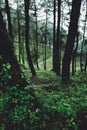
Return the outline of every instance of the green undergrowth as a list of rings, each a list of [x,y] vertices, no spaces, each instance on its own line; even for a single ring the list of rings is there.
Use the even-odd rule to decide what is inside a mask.
[[[83,122],[84,126],[84,130],[87,129],[86,125],[83,120],[85,120],[87,124],[86,114],[87,116],[87,75],[86,73],[82,73],[78,72],[75,76],[73,76],[69,82],[69,83],[66,84],[62,83],[61,78],[57,76],[52,72],[44,72],[46,71],[42,72],[42,76],[41,73],[40,74],[39,72],[37,77],[42,81],[35,85],[35,89],[36,93],[37,96],[42,105],[42,109],[41,111],[43,118],[42,125],[44,122],[44,129],[46,129],[47,130],[52,128],[52,130],[73,130],[79,130]],[[44,79],[45,76],[45,82],[43,81]]]
[[[2,88],[0,88],[0,94],[2,94],[0,98],[0,130],[29,130],[29,129],[33,130],[32,127],[34,124],[34,129],[36,129],[36,127],[38,120],[38,115],[36,110],[39,108],[40,108],[40,104],[34,93],[33,87],[34,86],[29,84],[23,89],[19,89],[19,87],[18,85],[12,86],[9,85],[9,82],[11,79],[12,78],[10,74],[11,65],[8,63],[4,64],[3,63],[2,69],[0,73],[0,85],[2,85]]]
[[[56,74],[51,71],[39,71],[37,72],[37,76],[33,78],[32,77],[28,77],[28,74],[26,70],[25,77],[26,78],[28,83],[29,83],[23,90],[19,90],[17,86],[9,86],[9,80],[11,80],[11,76],[9,73],[11,67],[8,63],[3,65],[1,73],[0,82],[5,89],[5,91],[0,98],[0,130],[51,130],[83,130],[83,125],[85,130],[87,129],[86,123],[87,125],[87,73],[85,73],[77,72],[75,76],[71,77],[71,80],[66,84],[62,83],[61,77],[56,75]]]

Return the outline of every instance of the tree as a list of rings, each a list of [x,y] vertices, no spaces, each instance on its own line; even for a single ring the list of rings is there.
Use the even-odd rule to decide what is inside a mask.
[[[19,7],[19,2],[17,0],[17,15],[18,27],[18,37],[19,49],[19,62],[21,62],[21,40],[20,27],[20,13],[19,9],[18,5]]]
[[[39,69],[38,60],[38,25],[37,14],[37,10],[38,10],[36,5],[36,1],[34,0],[35,13],[34,11],[35,15],[34,13],[35,17],[35,23],[36,27],[35,31],[35,35],[36,47],[36,52],[35,50],[36,55],[35,53],[36,59],[35,57],[36,61],[37,69]]]
[[[1,64],[8,63],[11,65],[11,73],[10,71],[12,78],[9,84],[12,86],[15,85],[19,85],[21,88],[22,90],[22,87],[25,87],[27,83],[22,74],[22,72],[19,65],[14,52],[14,49],[12,41],[7,32],[5,26],[3,19],[2,13],[0,9],[0,55],[2,56],[2,60],[0,60],[0,67],[3,65]]]
[[[68,35],[65,49],[65,53],[63,58],[62,69],[62,79],[65,80],[70,78],[70,65],[72,53],[74,44],[75,37],[77,32],[78,25],[78,21],[80,13],[81,1],[82,0],[76,1],[78,0],[73,0],[72,3],[72,10],[70,18],[70,22]]]
[[[15,0],[16,6],[17,4],[17,9],[15,10],[11,9],[11,12],[13,24],[13,29],[14,35],[16,39],[15,40],[15,44],[17,41],[18,45],[16,44],[16,48],[18,46],[18,51],[17,49],[18,53],[18,56],[19,62],[24,64],[25,62],[24,54],[26,54],[24,52],[25,48],[24,44],[25,34],[24,36],[25,32],[25,25],[24,27],[25,20],[23,7],[24,5],[23,1],[19,0]],[[14,27],[14,23],[15,21],[15,25]]]
[[[46,17],[45,30],[44,36],[45,44],[45,51],[44,55],[45,53],[44,60],[44,68],[46,71],[46,64],[47,52],[47,21],[48,23],[47,18],[48,20],[47,16],[48,10],[46,8],[45,13],[46,13]]]
[[[24,0],[25,8],[25,37],[26,49],[27,57],[29,66],[31,70],[32,75],[35,76],[36,74],[32,61],[32,60],[29,47],[29,10],[30,0]]]
[[[54,0],[54,29],[53,33],[54,31],[53,36],[54,34],[53,39],[53,71],[57,73],[58,74],[60,74],[60,25],[61,11],[61,0],[58,0],[58,16],[57,20],[58,18],[57,23],[57,33],[56,30],[56,26],[55,28],[56,24],[56,17],[55,19],[56,15],[56,1]]]
[[[83,61],[83,56],[84,50],[83,52],[84,47],[85,37],[86,28],[86,24],[87,20],[86,22],[87,18],[87,15],[85,15],[84,25],[83,30],[83,39],[81,47],[80,60],[80,67],[82,72],[83,72],[85,68],[83,63],[84,59]]]
[[[8,28],[10,37],[13,38],[12,30],[12,26],[11,19],[10,10],[8,0],[5,0],[5,6],[7,15],[8,23]]]
[[[55,73],[55,57],[56,57],[55,53],[55,49],[56,37],[55,39],[56,33],[56,0],[54,0],[54,4],[53,15],[53,19],[54,17],[53,22],[53,70]]]
[[[79,32],[77,32],[76,39],[76,45],[74,49],[73,48],[72,57],[72,75],[74,75],[76,71],[76,60],[77,52],[78,44]]]
[[[43,64],[45,71],[47,67],[46,59],[47,61],[47,44],[49,44],[48,41],[49,36],[48,38],[49,34],[49,30],[48,32],[49,26],[49,14],[51,13],[52,1],[50,0],[42,0],[41,7],[43,9],[43,13],[45,18],[42,24],[43,24],[41,28],[39,29],[41,30],[43,34],[42,35],[43,49],[42,48],[44,56],[43,57]]]
[[[4,23],[2,13],[0,9],[0,58],[0,70],[1,71],[3,66],[1,65],[8,63],[11,65],[10,73],[11,77],[11,79],[9,83],[7,84],[4,84],[7,83],[6,79],[9,79],[8,74],[5,79],[4,79],[4,83],[3,87],[4,87],[6,93],[3,93],[6,95],[7,99],[5,103],[7,104],[7,107],[5,109],[7,112],[3,111],[3,115],[4,113],[8,118],[9,116],[9,121],[5,117],[5,120],[0,120],[0,122],[3,122],[4,126],[5,129],[8,130],[19,128],[20,129],[28,128],[28,130],[30,130],[31,126],[30,125],[30,112],[32,111],[36,111],[37,108],[40,107],[39,101],[38,100],[34,93],[33,89],[30,88],[24,89],[27,85],[29,85],[25,78],[24,77],[21,70],[15,55],[14,53],[14,49],[12,40],[6,30],[5,24]],[[19,104],[19,100],[20,96],[18,96],[20,93],[22,98],[23,95],[23,101],[28,101],[29,105],[32,104],[31,107],[27,107],[27,104],[26,106],[27,108],[24,113],[28,113],[28,115],[26,114],[25,115],[23,119],[20,122],[18,118],[18,123],[15,124],[14,119],[13,120],[12,115],[14,115],[15,111],[16,108],[20,108],[18,110],[21,108],[19,107],[23,105],[21,104]],[[0,73],[0,79],[3,79],[2,77],[5,77],[3,71],[1,75],[1,72]],[[26,94],[30,95],[29,96],[29,102],[24,96],[24,95],[28,96]],[[17,102],[14,103],[13,99],[14,99],[15,97]],[[9,87],[8,86],[12,88],[7,89],[5,89]],[[2,85],[2,82],[1,81],[0,85]],[[26,110],[31,110],[29,112]],[[1,88],[0,91],[2,90]],[[24,107],[25,109],[25,104]],[[26,125],[25,123],[26,120]],[[4,109],[4,105],[3,108]],[[1,107],[0,109],[1,111]],[[23,120],[25,119],[25,121]],[[3,86],[0,86],[1,87]],[[24,121],[24,124],[23,122]],[[2,128],[2,125],[1,126]]]

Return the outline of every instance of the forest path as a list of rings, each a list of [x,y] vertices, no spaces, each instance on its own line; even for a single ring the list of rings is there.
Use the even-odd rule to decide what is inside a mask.
[[[36,85],[46,85],[56,82],[54,83],[58,83],[59,80],[58,80],[60,77],[56,75],[53,71],[45,70],[39,70],[38,72],[37,70],[37,75],[36,76],[31,78],[31,82]]]
[[[46,60],[46,64],[47,70],[51,70],[52,68],[52,57],[51,57]],[[44,70],[44,62],[42,61],[40,62],[39,63],[39,68],[43,70]]]

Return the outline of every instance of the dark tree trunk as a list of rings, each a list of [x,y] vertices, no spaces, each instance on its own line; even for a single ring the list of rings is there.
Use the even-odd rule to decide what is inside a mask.
[[[76,46],[74,50],[73,49],[72,58],[72,75],[74,75],[76,71],[76,58],[78,45],[78,33],[77,31],[77,35],[76,39],[77,37],[76,42]]]
[[[86,72],[87,62],[87,52],[86,54],[85,65],[84,71]]]
[[[82,0],[76,1],[78,0],[73,0],[72,5],[72,10],[70,18],[70,22],[68,36],[66,44],[65,53],[63,59],[63,61],[62,66],[63,64],[62,69],[62,79],[65,80],[70,78],[70,65],[72,53],[74,44],[75,37],[77,32],[78,25],[78,21],[80,13],[81,1]]]
[[[33,76],[37,75],[36,74],[32,61],[32,60],[29,47],[29,7],[30,1],[28,0],[24,0],[25,4],[25,37],[26,49],[27,57],[30,69]]]
[[[56,33],[56,0],[54,0],[54,4],[53,17],[53,70],[55,73],[55,59],[56,55],[55,53],[56,45],[55,47],[56,41],[56,37],[55,39]]]
[[[83,39],[81,48],[80,61],[80,66],[82,73],[84,71],[83,58],[83,49],[85,37],[86,24],[86,18],[87,16],[85,14],[85,19],[83,31]]]
[[[39,69],[38,58],[38,28],[37,15],[37,11],[36,2],[34,0],[34,2],[35,6],[34,4],[35,8],[35,14],[36,22],[35,20],[36,24],[36,33],[35,37],[36,41],[36,61],[37,69]]]
[[[43,70],[44,68],[44,45],[45,43],[43,41],[42,46],[42,51],[43,63]]]
[[[8,0],[5,0],[5,6],[7,15],[8,23],[8,28],[10,37],[13,38],[12,30],[12,26],[11,19],[10,10]]]
[[[16,57],[14,53],[14,49],[12,41],[7,32],[3,21],[3,18],[1,10],[0,11],[0,55],[3,57],[1,61],[0,59],[0,67],[1,67],[3,63],[10,63],[11,65],[11,73],[10,71],[12,78],[10,82],[10,85],[18,85],[22,88],[21,89],[26,86],[27,82],[26,81],[23,77],[22,72],[19,65]]]
[[[21,63],[21,41],[20,28],[20,16],[18,6],[18,1],[17,4],[17,14],[18,26],[18,38],[19,50],[19,56],[18,54],[19,58],[19,62]]]
[[[56,53],[55,57],[56,55],[55,60],[55,69],[56,73],[60,75],[60,52],[61,54],[60,49],[60,26],[61,12],[61,0],[58,0],[58,15],[57,28],[57,37],[56,48],[55,53]]]
[[[47,10],[46,12],[46,18],[45,31],[45,51],[44,64],[44,68],[46,71],[46,63],[47,51]]]
[[[53,52],[53,71],[56,72],[57,74],[60,74],[60,17],[61,17],[61,9],[60,8],[61,7],[61,0],[58,0],[58,21],[57,21],[57,37],[56,37],[55,46],[54,46],[54,52]],[[56,6],[56,5],[53,5]],[[55,4],[55,3],[54,4]]]
[[[24,38],[24,34],[22,30],[22,42],[21,40],[22,48],[22,63],[25,64],[25,56],[24,49],[25,51],[24,41],[25,43]]]

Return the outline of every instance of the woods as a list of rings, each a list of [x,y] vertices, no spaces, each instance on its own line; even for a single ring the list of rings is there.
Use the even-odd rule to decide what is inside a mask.
[[[87,74],[86,70],[87,64],[87,29],[86,25],[87,15],[87,0],[52,0],[37,0],[20,0],[22,1],[14,0],[1,0],[0,3],[0,130],[36,130],[87,130],[87,92]]]

